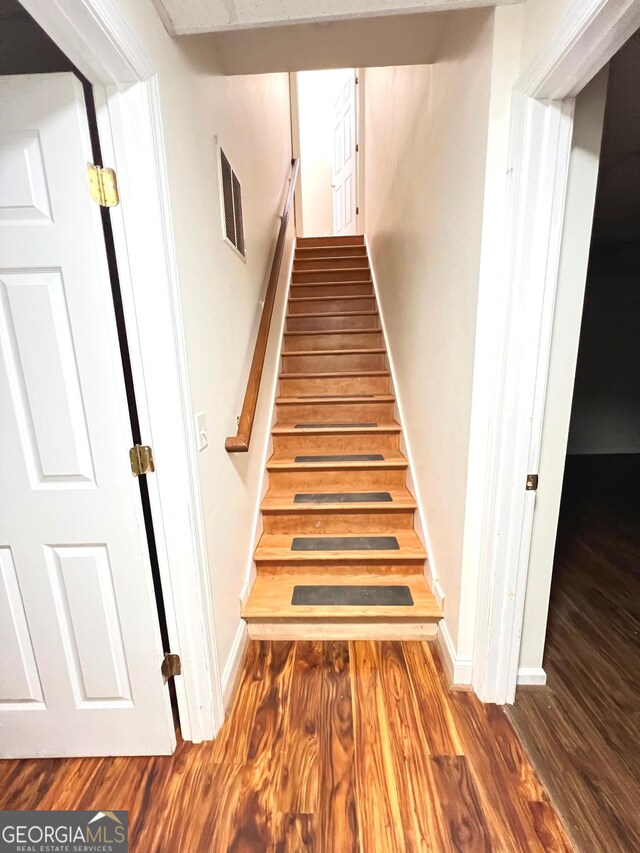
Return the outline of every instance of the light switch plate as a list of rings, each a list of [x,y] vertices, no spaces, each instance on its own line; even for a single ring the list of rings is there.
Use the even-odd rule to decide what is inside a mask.
[[[195,422],[197,442],[198,450],[201,451],[205,449],[208,445],[208,441],[205,412],[200,412],[195,415]]]

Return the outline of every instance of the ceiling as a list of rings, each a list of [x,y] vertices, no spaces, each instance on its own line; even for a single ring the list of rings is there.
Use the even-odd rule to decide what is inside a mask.
[[[181,35],[283,25],[308,23],[431,11],[443,11],[512,4],[520,0],[153,0],[169,32],[174,35]]]

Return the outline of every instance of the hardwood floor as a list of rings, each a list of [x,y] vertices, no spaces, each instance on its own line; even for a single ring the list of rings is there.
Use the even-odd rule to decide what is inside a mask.
[[[555,561],[545,660],[549,686],[542,689],[520,689],[510,716],[581,853],[628,853],[640,850],[640,506],[639,493],[640,457],[568,458]]]
[[[0,809],[56,808],[129,809],[130,850],[148,853],[197,853],[201,851],[244,853],[322,851],[326,853],[394,853],[398,851],[511,851],[515,853],[572,850],[560,824],[502,709],[480,703],[471,693],[450,693],[431,645],[424,642],[251,642],[233,710],[215,742],[197,745],[181,743],[172,757],[9,761],[0,763]]]

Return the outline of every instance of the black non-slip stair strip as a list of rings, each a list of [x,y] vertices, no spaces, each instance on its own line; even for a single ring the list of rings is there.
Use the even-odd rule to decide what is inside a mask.
[[[294,496],[294,503],[298,504],[305,503],[312,503],[316,504],[329,503],[363,503],[386,502],[392,502],[393,498],[389,492],[348,492],[344,493],[299,493]]]
[[[291,602],[292,606],[385,606],[414,606],[410,588],[405,585],[372,585],[294,585]]]
[[[367,551],[400,550],[400,544],[395,536],[347,536],[345,537],[294,537],[292,541],[291,550],[296,552],[327,551]]]
[[[294,429],[318,429],[322,428],[343,429],[370,428],[375,428],[379,424],[371,422],[353,423],[349,423],[303,423],[294,425]]]
[[[383,454],[376,453],[374,454],[363,454],[319,455],[299,455],[294,458],[294,462],[298,463],[327,462],[354,462],[377,461],[385,461]]]

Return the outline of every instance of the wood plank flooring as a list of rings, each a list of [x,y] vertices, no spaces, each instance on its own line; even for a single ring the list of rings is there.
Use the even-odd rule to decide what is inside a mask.
[[[640,850],[640,501],[639,496],[640,456],[616,457],[575,457],[568,460],[556,552],[545,660],[548,687],[519,690],[510,716],[581,853],[629,853]]]
[[[56,808],[129,809],[130,850],[148,853],[196,853],[200,851],[245,853],[321,851],[325,853],[394,853],[402,851],[509,851],[513,853],[571,850],[561,825],[501,708],[481,704],[471,693],[450,693],[432,644],[416,642],[251,642],[233,709],[215,742],[196,745],[180,742],[173,757],[7,761],[0,763],[0,809]]]

